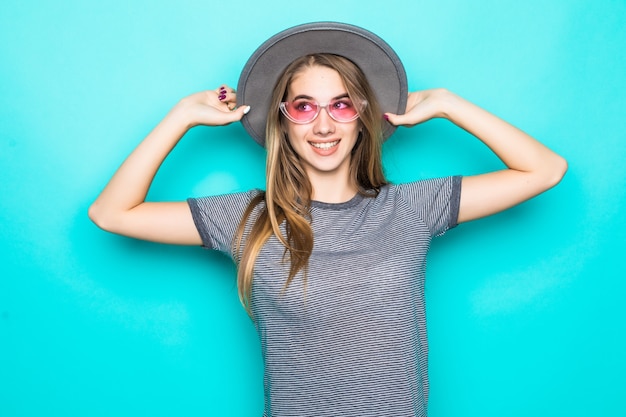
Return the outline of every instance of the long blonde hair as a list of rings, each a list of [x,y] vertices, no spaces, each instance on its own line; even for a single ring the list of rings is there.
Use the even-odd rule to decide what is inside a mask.
[[[382,145],[382,114],[374,94],[362,71],[351,61],[343,57],[330,54],[314,54],[301,57],[293,62],[285,69],[273,91],[266,128],[266,191],[251,201],[238,228],[233,248],[238,266],[238,286],[240,300],[251,315],[250,302],[255,261],[263,245],[274,234],[284,246],[283,261],[290,261],[290,267],[284,288],[290,284],[298,272],[302,271],[305,284],[308,263],[313,247],[313,237],[310,211],[312,186],[298,156],[292,148],[286,136],[284,124],[288,123],[280,111],[279,106],[286,98],[288,88],[294,77],[306,68],[321,66],[336,70],[340,76],[352,101],[356,103],[366,101],[366,105],[359,114],[361,133],[352,151],[349,170],[350,180],[361,195],[376,196],[381,187],[387,183],[382,167],[381,149]],[[262,203],[261,209],[248,234],[244,237],[253,210]],[[278,227],[285,221],[285,237]]]

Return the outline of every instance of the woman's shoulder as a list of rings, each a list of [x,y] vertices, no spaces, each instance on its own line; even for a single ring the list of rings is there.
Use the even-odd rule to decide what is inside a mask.
[[[396,203],[400,202],[410,208],[420,216],[428,225],[434,235],[440,234],[444,231],[450,228],[455,227],[457,223],[461,189],[461,176],[449,176],[436,178],[426,179],[400,184],[394,184],[389,186],[389,194],[394,196]]]

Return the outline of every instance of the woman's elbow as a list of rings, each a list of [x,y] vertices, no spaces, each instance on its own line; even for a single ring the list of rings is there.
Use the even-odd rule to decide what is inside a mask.
[[[566,159],[559,155],[555,155],[554,160],[550,164],[550,169],[546,171],[547,189],[551,188],[555,186],[562,180],[566,173],[568,169],[568,163]]]
[[[88,210],[88,216],[91,221],[97,226],[101,229],[107,231],[112,231],[113,229],[112,225],[113,223],[110,218],[111,216],[107,214],[106,210],[105,210],[96,202],[91,204]]]

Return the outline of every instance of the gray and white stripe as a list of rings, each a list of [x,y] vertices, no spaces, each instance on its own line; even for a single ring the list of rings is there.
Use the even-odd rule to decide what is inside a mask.
[[[460,193],[460,176],[383,187],[376,199],[358,195],[344,204],[312,203],[314,247],[310,260],[306,290],[300,275],[282,292],[289,266],[282,262],[283,248],[276,238],[271,238],[262,250],[256,264],[251,303],[265,364],[265,416],[425,416],[428,397],[428,351],[424,297],[425,261],[431,239],[456,225]],[[243,211],[255,192],[243,193],[189,200],[191,210],[206,247],[229,252],[233,235]]]

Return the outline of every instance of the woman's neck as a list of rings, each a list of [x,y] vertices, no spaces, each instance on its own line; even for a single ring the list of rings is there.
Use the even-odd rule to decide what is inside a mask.
[[[358,190],[347,178],[340,180],[335,176],[323,176],[309,177],[312,187],[312,200],[327,203],[342,203],[348,201],[354,197]]]

